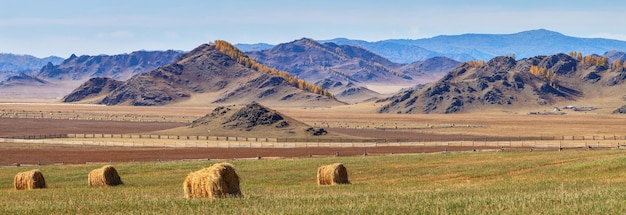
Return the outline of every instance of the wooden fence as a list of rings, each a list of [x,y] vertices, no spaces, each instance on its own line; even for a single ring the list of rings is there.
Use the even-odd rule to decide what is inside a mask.
[[[135,147],[185,147],[208,148],[292,148],[315,147],[391,147],[395,146],[414,147],[436,147],[446,150],[455,148],[474,149],[483,149],[487,148],[504,150],[509,149],[548,149],[553,150],[576,149],[620,149],[626,147],[626,141],[622,139],[601,138],[576,138],[561,140],[532,140],[510,141],[476,141],[472,140],[446,141],[390,141],[352,141],[332,142],[316,141],[284,142],[274,138],[221,137],[211,136],[176,136],[154,135],[86,134],[67,134],[66,137],[58,138],[0,138],[0,143],[58,144],[92,146],[112,146]]]
[[[480,142],[516,142],[539,141],[588,141],[603,140],[626,141],[626,136],[620,136],[616,135],[608,136],[514,136],[516,137],[506,136],[476,137],[466,137],[458,138],[453,136],[447,137],[441,137],[413,139],[384,139],[380,138],[360,139],[338,138],[333,139],[315,138],[270,138],[248,137],[212,136],[184,136],[166,135],[144,134],[40,134],[38,135],[28,135],[4,137],[0,138],[17,139],[42,139],[65,138],[72,138],[83,139],[96,138],[101,139],[105,138],[114,139],[150,139],[173,140],[197,140],[220,141],[235,141],[258,142],[296,142],[309,143],[313,142],[326,143],[378,143],[415,142]]]

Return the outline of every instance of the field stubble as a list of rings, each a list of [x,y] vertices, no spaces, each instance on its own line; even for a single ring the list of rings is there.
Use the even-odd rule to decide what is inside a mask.
[[[182,182],[188,173],[220,161],[140,163],[114,163],[126,185],[115,187],[91,188],[87,186],[86,174],[100,164],[84,165],[44,166],[40,167],[49,185],[48,189],[32,191],[14,191],[11,186],[12,175],[29,167],[9,168],[0,168],[0,214],[24,213],[47,214],[94,214],[113,213],[136,214],[154,213],[271,214],[318,214],[322,213],[395,214],[476,214],[492,213],[521,214],[556,214],[571,213],[594,214],[600,213],[609,214],[621,213],[625,208],[623,202],[626,197],[626,153],[620,150],[605,150],[601,151],[482,153],[423,154],[390,156],[263,160],[240,160],[228,161],[234,164],[241,178],[242,198],[211,200],[202,199],[184,200]],[[351,185],[329,186],[316,186],[316,168],[322,164],[342,162],[348,170]]]

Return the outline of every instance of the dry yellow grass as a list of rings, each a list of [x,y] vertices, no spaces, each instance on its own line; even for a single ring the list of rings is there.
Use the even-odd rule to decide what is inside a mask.
[[[317,181],[318,185],[325,185],[346,184],[350,184],[348,179],[348,175],[347,170],[343,164],[339,163],[333,163],[335,164],[325,165],[318,168],[317,177]]]
[[[47,186],[45,179],[43,175],[40,170],[36,169],[30,171],[22,172],[17,173],[14,179],[14,188],[17,190],[26,190],[39,189],[46,188]]]
[[[403,131],[439,134],[459,134],[485,136],[612,136],[624,136],[623,126],[626,115],[607,114],[620,102],[613,101],[609,103],[603,99],[599,98],[572,103],[561,103],[555,106],[573,105],[582,106],[597,106],[603,109],[590,112],[582,112],[566,111],[566,115],[551,116],[543,115],[527,115],[529,111],[551,110],[551,106],[540,109],[529,107],[521,107],[509,110],[497,109],[485,109],[478,113],[468,113],[444,115],[440,114],[379,114],[374,111],[383,104],[369,103],[332,107],[279,107],[269,106],[283,114],[314,127],[345,127],[365,129],[373,129],[378,127],[395,129],[397,127]],[[58,112],[77,112],[96,115],[109,114],[121,116],[126,114],[179,116],[194,119],[201,117],[212,111],[213,107],[185,107],[179,106],[157,107],[104,106],[39,103],[20,104],[14,103],[0,103],[0,110]],[[203,129],[204,135],[217,136],[237,136],[237,133],[225,134],[215,134]],[[181,133],[177,135],[196,135],[197,131],[189,131],[189,134]]]
[[[240,188],[239,189],[240,180],[233,165],[229,163],[218,163],[211,166],[189,174],[183,184],[183,188],[186,198],[208,198],[212,199],[230,197],[241,197],[242,195]]]
[[[102,167],[97,169],[92,170],[88,175],[88,184],[91,186],[100,185],[115,186],[123,184],[123,183],[117,171],[113,166],[109,165],[106,165]]]
[[[514,113],[510,112],[503,112],[460,114],[378,114],[367,111],[366,103],[355,106],[351,106],[331,108],[279,108],[281,112],[313,126],[345,127],[364,129],[363,132],[367,132],[367,129],[383,128],[400,130],[408,132],[414,132],[440,134],[459,134],[487,136],[603,136],[624,135],[623,124],[626,119],[625,115],[608,114],[592,112],[581,112],[567,111],[567,115],[529,115],[525,112]]]

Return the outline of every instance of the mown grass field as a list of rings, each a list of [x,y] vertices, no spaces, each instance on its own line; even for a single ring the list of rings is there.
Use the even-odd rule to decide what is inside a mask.
[[[581,150],[557,152],[476,152],[441,154],[428,154],[266,160],[232,160],[242,180],[241,186],[244,198],[210,200],[204,199],[184,199],[182,183],[188,173],[210,165],[218,161],[127,163],[113,163],[126,185],[115,187],[87,187],[87,173],[103,164],[26,167],[0,167],[0,214],[485,214],[619,214],[626,210],[626,150]],[[317,166],[341,161],[348,169],[351,185],[319,186],[315,183]],[[17,172],[30,170],[38,167],[45,175],[49,188],[40,190],[18,191],[12,189],[13,177]]]

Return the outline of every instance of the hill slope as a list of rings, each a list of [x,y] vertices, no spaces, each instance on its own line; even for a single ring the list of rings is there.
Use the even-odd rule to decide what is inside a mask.
[[[447,113],[481,111],[492,109],[518,109],[526,107],[539,107],[566,102],[587,101],[591,103],[599,97],[609,100],[617,104],[621,103],[625,86],[623,83],[626,78],[626,69],[622,67],[615,67],[607,62],[605,57],[587,56],[583,58],[577,58],[564,54],[558,54],[549,56],[540,56],[518,61],[510,57],[497,57],[482,65],[463,64],[455,69],[438,81],[426,85],[420,88],[408,90],[380,102],[389,102],[378,111],[384,113]]]
[[[305,104],[310,105],[331,105],[340,103],[333,99],[322,95],[306,92],[295,87],[287,80],[277,75],[265,72],[260,72],[246,67],[218,49],[215,44],[203,44],[184,55],[175,62],[159,68],[148,73],[136,75],[126,81],[110,92],[84,96],[82,97],[103,97],[97,103],[109,105],[136,105],[141,106],[162,105],[185,102],[202,105],[215,104],[237,104],[255,101],[285,105]],[[65,98],[73,97],[78,90]]]
[[[0,82],[0,88],[1,90],[0,97],[15,98],[39,98],[44,99],[59,98],[69,93],[84,82],[95,77],[107,77],[119,80],[125,80],[133,75],[147,72],[153,70],[162,65],[172,62],[178,58],[183,53],[176,51],[140,51],[129,53],[131,54],[88,56],[84,55],[79,57],[74,55],[57,65],[49,62],[42,67],[37,68],[39,72],[28,74],[33,81],[25,81],[26,76],[19,74],[15,74],[6,78],[4,81]]]
[[[47,65],[40,70],[38,76],[48,80],[83,80],[95,77],[108,77],[123,81],[137,74],[147,72],[174,61],[183,54],[177,51],[169,50],[167,51],[137,51],[129,54],[113,55],[106,55],[90,56],[84,55],[79,57],[74,54],[64,61],[59,65]]]
[[[283,138],[287,137],[308,138],[314,137],[321,138],[330,138],[339,137],[335,134],[332,134],[321,128],[313,128],[310,126],[260,104],[256,102],[252,102],[244,105],[233,105],[216,107],[211,113],[195,120],[187,126],[161,131],[158,133],[167,134],[201,136],[220,136],[243,137],[274,138]]]
[[[350,46],[339,46],[332,43],[321,44],[314,40],[305,38],[288,43],[280,44],[269,50],[257,51],[247,53],[250,57],[267,66],[290,72],[290,73],[310,82],[316,82],[325,79],[330,79],[336,81],[367,82],[395,82],[413,79],[394,70],[402,66],[361,48]]]
[[[327,83],[332,82],[331,86],[338,84],[343,87],[337,88],[327,88],[342,101],[353,102],[377,93],[365,88],[368,84],[385,85],[399,85],[403,86],[429,82],[438,79],[446,72],[458,65],[460,63],[449,59],[441,57],[413,63],[409,65],[392,62],[380,56],[362,48],[348,45],[337,45],[333,43],[320,43],[311,39],[305,38],[291,42],[277,45],[271,49],[259,51],[254,51],[246,53],[252,58],[271,67],[286,71],[307,81],[318,83]],[[358,88],[345,88],[345,86],[355,85]]]

